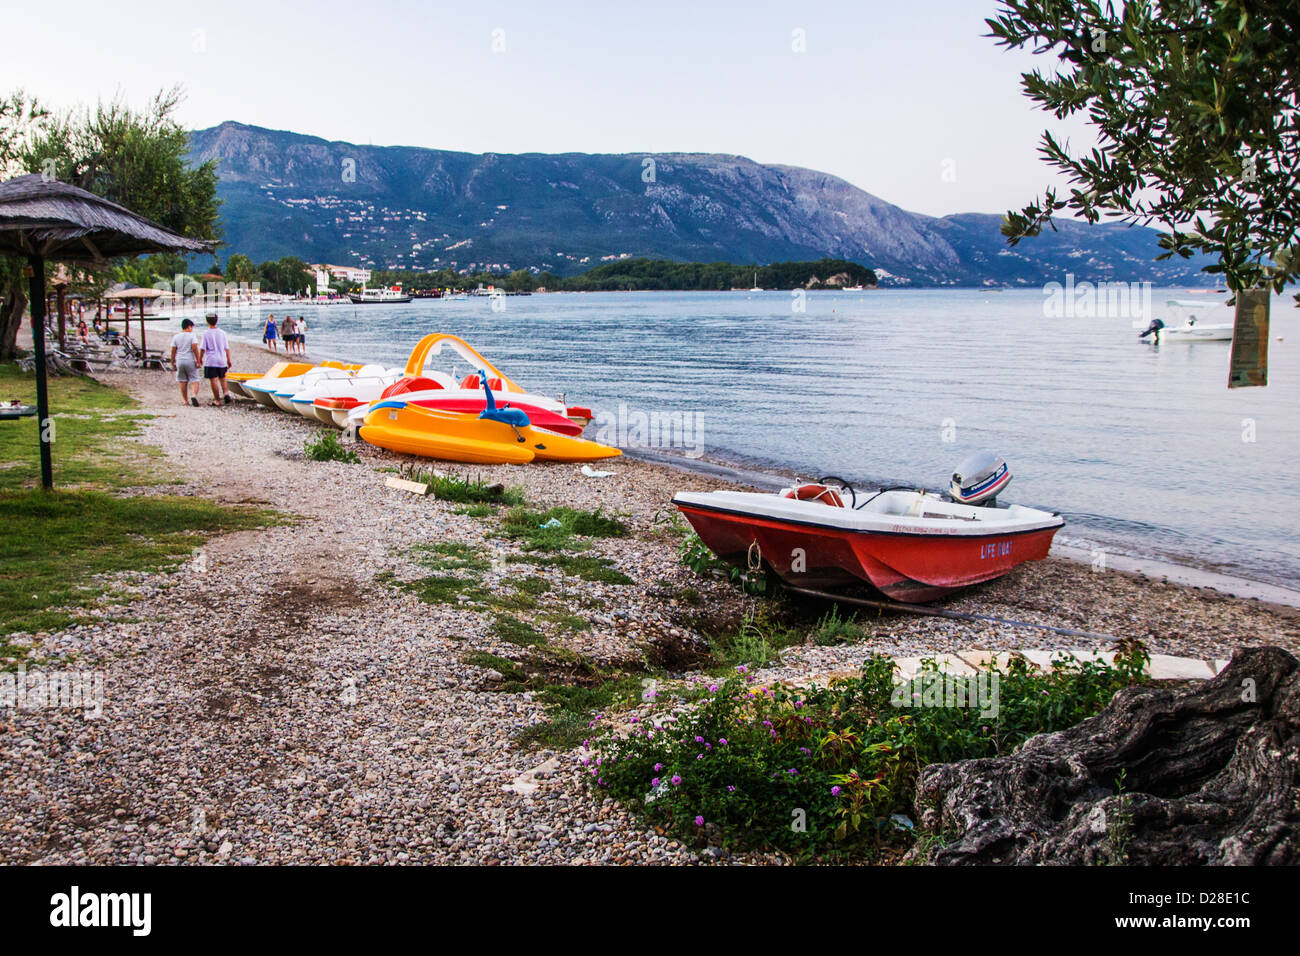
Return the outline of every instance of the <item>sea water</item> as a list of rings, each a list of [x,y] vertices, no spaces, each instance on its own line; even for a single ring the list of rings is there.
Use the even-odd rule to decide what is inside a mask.
[[[838,475],[863,486],[904,485],[943,490],[956,464],[971,451],[990,450],[1007,458],[1015,478],[1001,499],[1062,512],[1068,522],[1057,541],[1099,554],[1116,553],[1171,560],[1294,588],[1300,581],[1300,314],[1290,297],[1274,298],[1268,387],[1228,390],[1229,343],[1143,345],[1134,326],[1157,316],[1174,325],[1183,319],[1165,308],[1166,299],[1206,302],[1201,322],[1232,320],[1223,297],[1162,288],[1150,292],[1151,316],[1100,307],[1104,315],[1063,315],[1048,293],[1038,290],[597,293],[415,301],[400,305],[287,305],[224,318],[222,325],[239,338],[257,341],[265,312],[307,317],[309,354],[402,366],[418,338],[432,331],[461,335],[512,378],[532,390],[592,407],[606,422],[644,417],[688,422],[687,436],[705,458],[803,477]]]

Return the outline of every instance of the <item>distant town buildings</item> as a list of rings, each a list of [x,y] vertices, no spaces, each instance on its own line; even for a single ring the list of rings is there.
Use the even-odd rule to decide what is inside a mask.
[[[318,275],[318,286],[320,282],[320,273],[327,273],[335,279],[350,283],[368,283],[371,277],[371,270],[363,268],[325,264],[313,264],[308,267],[316,271]]]

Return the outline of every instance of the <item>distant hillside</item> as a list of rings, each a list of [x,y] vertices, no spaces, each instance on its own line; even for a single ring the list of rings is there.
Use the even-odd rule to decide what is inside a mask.
[[[305,260],[401,269],[538,269],[568,276],[620,258],[647,257],[702,262],[764,263],[840,258],[875,268],[884,284],[1042,284],[1072,272],[1081,280],[1149,280],[1171,284],[1211,284],[1197,260],[1153,261],[1158,250],[1154,231],[1117,225],[1060,224],[1060,231],[1007,248],[996,215],[966,214],[937,218],[910,213],[831,175],[796,167],[758,164],[742,157],[713,154],[472,154],[420,148],[359,146],[228,122],[193,134],[192,159],[218,159],[223,222],[229,247],[258,261],[293,254]]]

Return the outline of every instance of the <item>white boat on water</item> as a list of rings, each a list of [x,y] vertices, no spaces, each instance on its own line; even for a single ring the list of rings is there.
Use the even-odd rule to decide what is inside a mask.
[[[1181,314],[1181,324],[1168,323],[1156,317],[1138,338],[1158,344],[1162,342],[1175,343],[1188,343],[1214,341],[1231,341],[1233,337],[1234,323],[1230,321],[1202,321],[1202,317],[1220,318],[1214,314],[1226,312],[1226,307],[1216,302],[1191,302],[1176,300],[1167,300],[1166,307],[1174,314]]]
[[[359,293],[349,293],[348,296],[353,304],[393,304],[408,303],[412,301],[412,296],[403,292],[399,286],[391,288],[367,288],[363,286]]]

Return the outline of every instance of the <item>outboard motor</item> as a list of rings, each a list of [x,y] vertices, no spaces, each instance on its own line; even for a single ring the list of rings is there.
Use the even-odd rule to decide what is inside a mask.
[[[1011,474],[1004,459],[987,452],[980,452],[969,455],[957,466],[950,483],[950,495],[955,501],[966,504],[993,507],[996,503],[996,496],[1011,481]]]
[[[1158,332],[1166,326],[1161,319],[1155,317],[1144,332],[1140,333],[1139,339],[1144,339],[1154,334],[1158,338]]]

